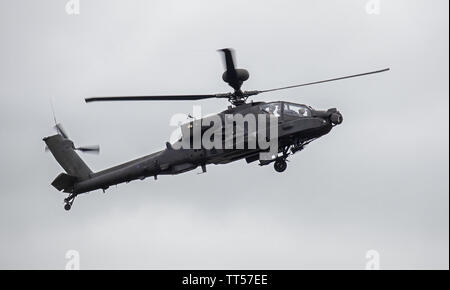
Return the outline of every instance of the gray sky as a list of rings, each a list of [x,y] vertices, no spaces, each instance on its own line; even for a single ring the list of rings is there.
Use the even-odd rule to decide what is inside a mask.
[[[448,0],[381,0],[380,14],[367,14],[365,7],[367,0],[323,1],[116,1],[80,0],[80,14],[70,16],[65,13],[65,0],[19,1],[0,1],[0,150],[0,268],[65,268],[65,251],[72,249],[79,251],[81,268],[105,268],[186,269],[190,268],[275,269],[365,269],[367,250],[379,251],[381,269],[449,268],[449,175]],[[217,48],[235,47],[238,66],[250,70],[250,78],[244,85],[245,90],[262,89],[391,67],[391,72],[363,78],[261,95],[256,100],[286,100],[309,104],[318,109],[338,107],[345,117],[343,124],[292,158],[284,175],[275,173],[272,166],[262,167],[240,161],[224,166],[209,166],[207,174],[197,175],[199,170],[180,175],[134,182],[109,189],[105,195],[98,191],[78,197],[71,212],[63,211],[63,196],[49,184],[62,170],[50,154],[45,153],[42,138],[53,133],[50,97],[54,100],[57,116],[77,145],[101,144],[101,156],[82,155],[93,170],[99,170],[161,149],[173,130],[169,123],[172,113],[192,113],[192,103],[112,103],[84,104],[83,97],[99,95],[206,93],[227,92],[230,88],[220,79],[223,68]],[[200,101],[204,113],[219,112],[229,105],[224,100]]]

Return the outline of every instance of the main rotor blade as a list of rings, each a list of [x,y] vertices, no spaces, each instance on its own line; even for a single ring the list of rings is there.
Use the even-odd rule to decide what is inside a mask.
[[[375,74],[388,71],[391,69],[389,68],[385,68],[385,69],[374,71],[363,73],[352,75],[341,77],[330,79],[312,82],[306,83],[284,87],[277,88],[258,91],[258,93],[272,92],[273,91],[288,89],[305,86],[323,83],[352,78],[368,75],[373,74]]]
[[[219,51],[223,52],[226,70],[224,74],[225,77],[226,74],[226,80],[224,77],[224,82],[225,80],[235,91],[239,91],[242,85],[242,81],[240,80],[239,79],[234,62],[233,51],[233,50],[229,48],[224,48],[226,49],[220,49]]]
[[[224,48],[226,49],[220,49],[219,51],[223,52],[225,61],[226,70],[231,73],[235,72],[235,68],[233,56],[233,51],[230,49],[228,48]]]
[[[91,97],[85,99],[86,103],[92,102],[103,101],[185,101],[205,99],[212,98],[229,98],[228,94],[210,94],[208,95],[177,95],[155,96],[128,96],[106,97]]]

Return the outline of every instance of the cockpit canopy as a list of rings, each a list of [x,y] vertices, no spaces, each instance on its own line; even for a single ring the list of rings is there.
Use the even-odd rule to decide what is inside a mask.
[[[276,117],[311,117],[311,108],[305,105],[283,102],[271,102],[273,103],[268,103],[261,105],[261,111],[275,116]]]
[[[276,117],[281,117],[282,111],[282,106],[280,102],[273,102],[271,103],[267,103],[260,106],[262,107],[260,107],[262,111],[271,115],[273,115]]]

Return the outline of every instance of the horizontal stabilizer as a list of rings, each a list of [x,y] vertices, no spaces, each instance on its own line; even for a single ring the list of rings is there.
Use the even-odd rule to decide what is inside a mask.
[[[63,190],[65,192],[71,192],[73,188],[74,183],[77,181],[77,178],[73,176],[69,175],[65,173],[60,173],[51,184],[53,186],[59,191]]]

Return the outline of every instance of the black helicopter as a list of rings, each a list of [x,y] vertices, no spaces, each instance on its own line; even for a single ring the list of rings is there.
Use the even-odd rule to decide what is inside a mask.
[[[336,109],[316,110],[306,105],[280,101],[272,102],[246,102],[249,97],[264,93],[351,78],[388,71],[389,68],[370,72],[302,84],[259,91],[242,91],[241,86],[249,77],[248,70],[235,68],[232,49],[222,49],[226,69],[221,78],[235,90],[231,93],[200,95],[135,96],[111,97],[98,97],[86,98],[85,102],[113,101],[191,101],[212,98],[228,99],[231,104],[228,109],[216,115],[224,124],[227,116],[244,115],[265,115],[276,117],[277,136],[270,136],[270,132],[266,132],[266,141],[276,140],[276,152],[270,158],[260,159],[261,152],[268,150],[258,147],[245,147],[228,149],[223,147],[206,149],[203,145],[199,147],[179,146],[181,142],[186,142],[183,137],[173,144],[167,142],[165,149],[137,159],[94,173],[79,156],[75,151],[88,152],[99,152],[99,146],[83,147],[75,147],[74,143],[70,140],[60,124],[55,123],[55,127],[58,133],[43,139],[56,160],[66,172],[59,174],[51,184],[58,190],[70,194],[64,200],[66,210],[70,210],[77,195],[99,189],[106,190],[109,186],[153,176],[156,180],[158,175],[173,175],[192,170],[200,166],[204,173],[208,164],[224,164],[238,160],[245,159],[247,163],[258,161],[261,166],[274,163],[274,169],[278,172],[284,172],[287,167],[286,159],[291,155],[302,150],[306,145],[318,138],[330,132],[333,127],[343,122],[343,115]],[[253,128],[244,127],[240,134],[247,138],[252,134],[256,135]],[[190,133],[194,130],[195,122],[200,120],[194,120],[184,125]],[[234,127],[230,137],[236,145],[237,131]],[[201,125],[199,134],[205,134],[208,128]],[[189,134],[187,143],[192,145],[193,134]],[[218,143],[224,144],[225,136]],[[219,130],[224,131],[222,126]]]

